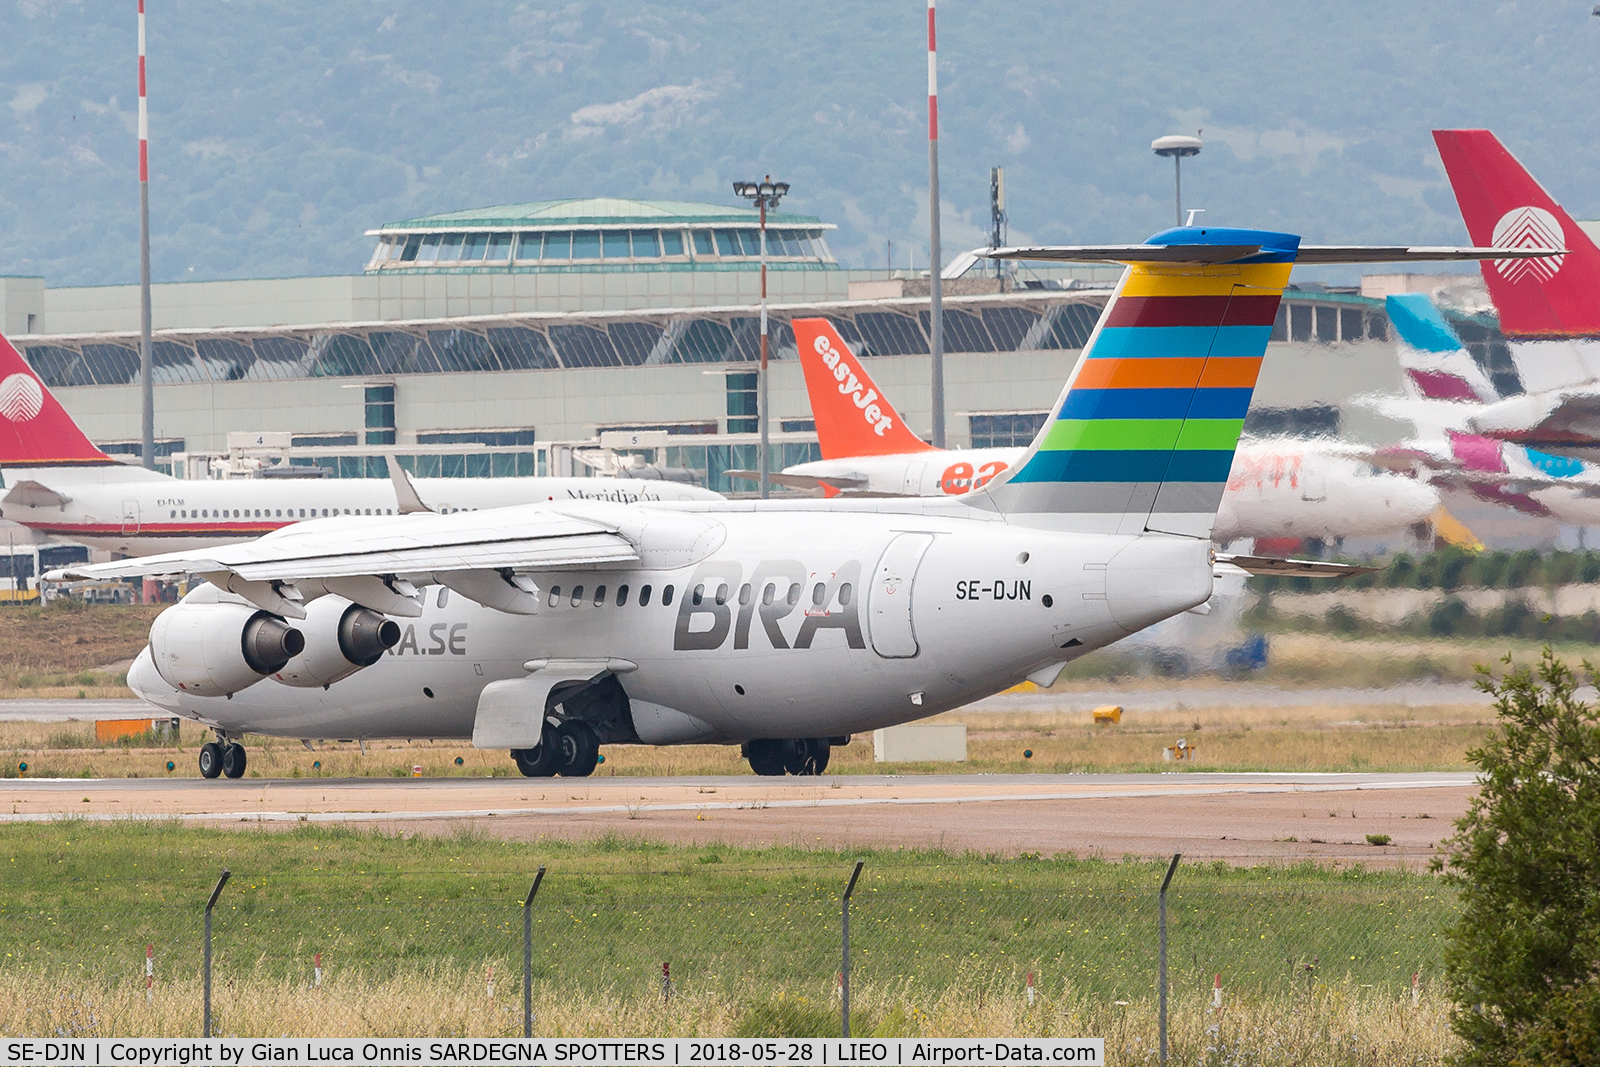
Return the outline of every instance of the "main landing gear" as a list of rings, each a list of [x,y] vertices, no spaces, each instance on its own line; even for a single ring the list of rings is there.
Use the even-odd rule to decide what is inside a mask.
[[[236,742],[229,741],[225,736],[219,733],[219,741],[207,743],[201,747],[199,754],[199,769],[204,778],[213,779],[221,775],[231,779],[237,779],[244,775],[247,764],[247,756],[244,747]]]
[[[741,753],[749,762],[753,771],[759,776],[781,776],[785,774],[800,776],[823,775],[829,763],[832,744],[848,744],[848,738],[811,738],[807,739],[758,739],[745,742]]]
[[[592,774],[598,763],[600,740],[593,727],[581,720],[566,720],[558,726],[545,725],[538,748],[513,750],[511,754],[522,774],[528,777],[549,777],[557,775],[568,777],[585,777]]]

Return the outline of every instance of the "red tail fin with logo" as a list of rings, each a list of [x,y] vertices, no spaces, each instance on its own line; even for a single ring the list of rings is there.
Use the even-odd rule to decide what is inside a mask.
[[[933,450],[931,446],[912,433],[828,319],[795,319],[792,323],[815,421],[820,449],[824,459],[900,454]]]
[[[1509,336],[1555,337],[1600,335],[1600,249],[1489,130],[1434,130],[1433,134],[1473,244],[1568,249],[1567,255],[1537,259],[1483,262],[1480,266],[1499,316],[1502,331]]]
[[[90,442],[10,342],[0,336],[0,467],[22,468],[31,467],[104,465],[116,463]]]

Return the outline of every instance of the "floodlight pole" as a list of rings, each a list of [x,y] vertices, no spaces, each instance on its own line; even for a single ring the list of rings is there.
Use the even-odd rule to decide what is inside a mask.
[[[758,419],[759,433],[758,454],[760,499],[769,499],[770,489],[768,371],[769,344],[767,304],[768,297],[766,251],[767,198],[761,196],[759,200],[760,218],[759,232],[761,305],[760,316],[760,346],[758,380]]]
[[[766,241],[768,207],[775,208],[789,189],[788,183],[775,183],[769,174],[760,182],[733,182],[735,194],[754,202],[759,209],[760,317],[760,348],[757,389],[759,441],[758,445],[759,495],[762,500],[770,497],[769,387],[768,382],[769,347],[767,266]]]
[[[141,311],[140,356],[142,408],[142,466],[153,470],[155,463],[153,392],[153,375],[148,180],[148,122],[146,92],[146,36],[144,0],[138,0],[138,156],[140,211],[140,277]]]
[[[930,202],[930,356],[932,421],[931,426],[932,445],[940,450],[946,447],[943,344],[940,212],[940,197],[938,167],[938,131],[935,14],[935,0],[928,0],[927,15],[928,45],[928,103]]]

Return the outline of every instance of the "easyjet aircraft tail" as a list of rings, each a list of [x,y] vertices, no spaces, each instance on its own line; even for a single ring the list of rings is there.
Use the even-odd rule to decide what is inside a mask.
[[[895,408],[882,393],[830,320],[824,318],[794,319],[792,324],[815,422],[820,450],[824,459],[904,454],[932,450],[931,446],[910,431]]]
[[[1600,249],[1489,130],[1433,130],[1434,137],[1471,238],[1476,245],[1568,249],[1565,255],[1533,259],[1483,261],[1481,269],[1499,316],[1501,331],[1509,337],[1567,337],[1600,335]]]
[[[124,472],[129,480],[148,479],[153,473],[121,464],[97,448],[79,428],[9,340],[0,335],[0,468],[12,474],[21,469],[44,472],[99,467],[104,469],[97,481],[113,471]]]

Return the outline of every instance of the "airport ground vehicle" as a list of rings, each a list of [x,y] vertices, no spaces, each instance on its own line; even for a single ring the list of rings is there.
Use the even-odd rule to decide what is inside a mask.
[[[384,479],[253,479],[226,481],[184,480],[117,461],[97,448],[75,423],[16,349],[0,336],[0,475],[3,479],[0,516],[60,540],[74,541],[128,556],[237,543],[312,517],[393,515],[407,506],[394,482]],[[446,513],[537,501],[592,499],[613,501],[721,499],[720,495],[688,484],[628,477],[602,478],[420,478],[414,485],[421,506]]]

